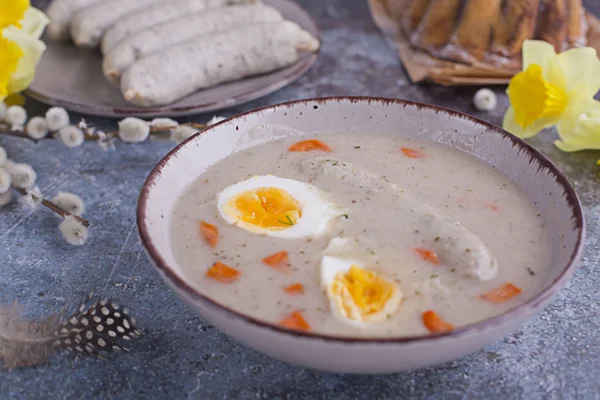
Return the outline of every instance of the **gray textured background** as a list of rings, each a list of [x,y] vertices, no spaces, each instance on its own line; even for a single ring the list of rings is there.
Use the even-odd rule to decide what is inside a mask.
[[[169,143],[152,141],[132,146],[119,143],[115,151],[105,152],[93,143],[71,150],[51,140],[36,145],[25,140],[1,137],[0,143],[14,160],[31,163],[38,172],[40,186],[46,195],[53,195],[60,189],[81,194],[88,208],[86,215],[93,225],[91,241],[85,247],[75,248],[64,243],[57,230],[58,219],[44,209],[35,213],[22,213],[15,204],[0,210],[0,303],[20,301],[32,315],[51,312],[93,288],[132,307],[146,335],[132,346],[133,352],[106,362],[58,356],[47,366],[0,373],[0,399],[135,399],[139,398],[202,399],[226,398],[231,399],[267,398],[284,399],[381,399],[388,398],[437,399],[600,399],[600,294],[600,242],[600,180],[595,162],[600,152],[561,153],[551,145],[555,133],[547,132],[530,142],[551,158],[570,179],[584,204],[588,227],[587,247],[582,263],[572,280],[542,313],[498,344],[457,361],[411,373],[383,376],[353,376],[316,372],[280,363],[240,346],[208,325],[169,291],[144,256],[135,227],[135,207],[139,189],[151,168],[173,145]],[[410,85],[392,49],[372,24],[364,0],[301,0],[315,18],[323,32],[323,51],[316,67],[296,83],[264,99],[220,113],[226,117],[261,106],[289,100],[330,95],[372,95],[417,100],[467,112],[499,125],[507,101],[502,88],[495,89],[501,97],[500,106],[490,114],[476,112],[470,104],[475,88],[447,88]],[[30,100],[27,107],[31,114],[43,114],[45,107]],[[114,121],[91,118],[94,123],[107,129],[114,128]],[[586,5],[599,15],[600,1],[588,0]],[[189,120],[204,122],[212,115],[200,115]]]

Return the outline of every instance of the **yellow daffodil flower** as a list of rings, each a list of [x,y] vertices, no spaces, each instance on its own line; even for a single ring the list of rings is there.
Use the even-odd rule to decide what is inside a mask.
[[[30,8],[30,0],[0,0],[0,29],[15,25],[17,28],[21,28],[21,21],[24,19],[26,11]]]
[[[557,55],[552,45],[543,41],[528,41],[523,44],[523,71],[514,76],[509,85],[507,92],[511,105],[505,115],[503,125],[506,130],[522,138],[530,138],[545,128],[556,126],[561,140],[555,144],[564,151],[572,151],[585,148],[600,148],[600,131],[596,130],[596,147],[589,147],[592,134],[581,122],[584,114],[595,115],[600,112],[600,103],[594,100],[594,96],[600,89],[600,64],[595,49],[588,47],[572,49]]]
[[[23,5],[29,7],[29,1],[15,0],[0,0],[0,101],[4,100],[9,95],[23,91],[31,84],[35,74],[35,69],[42,55],[46,48],[44,43],[39,39],[49,20],[44,13],[34,8],[27,8],[23,9]]]

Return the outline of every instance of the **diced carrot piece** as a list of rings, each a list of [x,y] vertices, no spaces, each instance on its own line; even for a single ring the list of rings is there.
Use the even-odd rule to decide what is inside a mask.
[[[263,259],[263,263],[272,267],[276,267],[281,266],[287,264],[289,259],[287,251],[282,251],[277,253],[276,253],[269,256]]]
[[[424,324],[428,330],[432,333],[441,333],[451,331],[455,329],[455,327],[444,320],[435,312],[431,310],[429,310],[423,313],[422,318]]]
[[[280,321],[279,325],[286,328],[294,330],[306,331],[310,331],[312,329],[308,323],[304,318],[300,311],[294,311],[293,313],[281,321]]]
[[[499,211],[500,208],[497,206],[491,203],[487,202],[485,203],[484,204],[484,205],[494,211]]]
[[[418,159],[419,158],[425,158],[425,154],[422,150],[410,148],[403,147],[401,150],[404,154],[406,156],[410,158]]]
[[[321,141],[312,139],[314,140],[307,140],[298,142],[294,144],[289,147],[288,151],[295,152],[306,152],[316,150],[327,152],[331,152],[332,150],[330,147]]]
[[[500,304],[522,293],[522,289],[516,286],[511,283],[506,283],[490,291],[481,295],[480,297],[485,300],[489,301],[496,304]]]
[[[224,283],[228,283],[232,282],[236,280],[241,276],[241,272],[220,262],[217,262],[206,272],[206,276],[210,278]]]
[[[424,260],[436,265],[439,263],[438,258],[436,252],[430,250],[419,248],[414,248],[414,251]]]
[[[284,287],[284,291],[290,294],[304,294],[304,285],[300,283],[294,283],[296,284],[292,284],[286,287]]]
[[[211,224],[204,221],[201,221],[200,231],[205,241],[213,248],[217,246],[219,238],[219,232],[217,227]]]

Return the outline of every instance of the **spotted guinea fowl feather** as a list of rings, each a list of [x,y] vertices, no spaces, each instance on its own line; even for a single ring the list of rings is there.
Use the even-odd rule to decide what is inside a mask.
[[[62,312],[41,320],[28,320],[23,318],[20,306],[0,307],[0,367],[11,369],[18,367],[37,365],[47,362],[50,356],[58,349],[64,349],[75,354],[93,356],[99,358],[106,358],[107,354],[116,351],[129,351],[120,343],[137,337],[142,334],[136,327],[136,321],[130,314],[129,309],[107,299],[93,300],[91,293],[84,300],[76,312],[66,318],[61,318]]]
[[[129,309],[107,299],[103,299],[95,302],[86,301],[80,307],[62,326],[57,332],[55,344],[71,352],[90,355],[103,358],[106,353],[123,350],[128,351],[126,347],[119,344],[121,340],[127,341],[142,335],[135,325],[136,321],[130,314]]]

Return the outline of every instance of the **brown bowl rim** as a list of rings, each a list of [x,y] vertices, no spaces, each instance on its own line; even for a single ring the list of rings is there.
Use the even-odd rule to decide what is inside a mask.
[[[343,96],[341,97],[326,97],[292,101],[271,105],[240,114],[214,125],[184,141],[169,152],[152,170],[143,185],[137,207],[137,225],[142,244],[158,270],[172,284],[192,299],[225,313],[228,317],[241,320],[256,327],[282,334],[304,339],[343,343],[368,344],[396,344],[436,340],[442,338],[451,338],[482,331],[492,326],[501,325],[508,320],[517,319],[529,308],[537,310],[558,292],[576,269],[581,258],[585,239],[585,222],[581,204],[575,191],[564,174],[545,156],[529,144],[501,128],[467,114],[433,105],[405,100],[379,97],[359,97]],[[231,122],[249,115],[279,108],[307,104],[321,105],[332,101],[367,102],[376,102],[404,107],[410,106],[419,109],[428,109],[438,113],[445,113],[452,117],[466,119],[500,135],[509,140],[532,159],[538,161],[541,166],[547,168],[547,173],[554,175],[557,182],[564,190],[567,202],[571,208],[574,229],[578,231],[577,242],[567,264],[559,276],[541,292],[524,303],[496,316],[467,325],[445,333],[418,335],[389,338],[372,338],[339,336],[289,330],[267,322],[242,314],[203,295],[189,285],[172,270],[161,256],[152,242],[145,223],[148,197],[155,180],[169,160],[186,144],[204,133],[217,128],[221,124]]]

